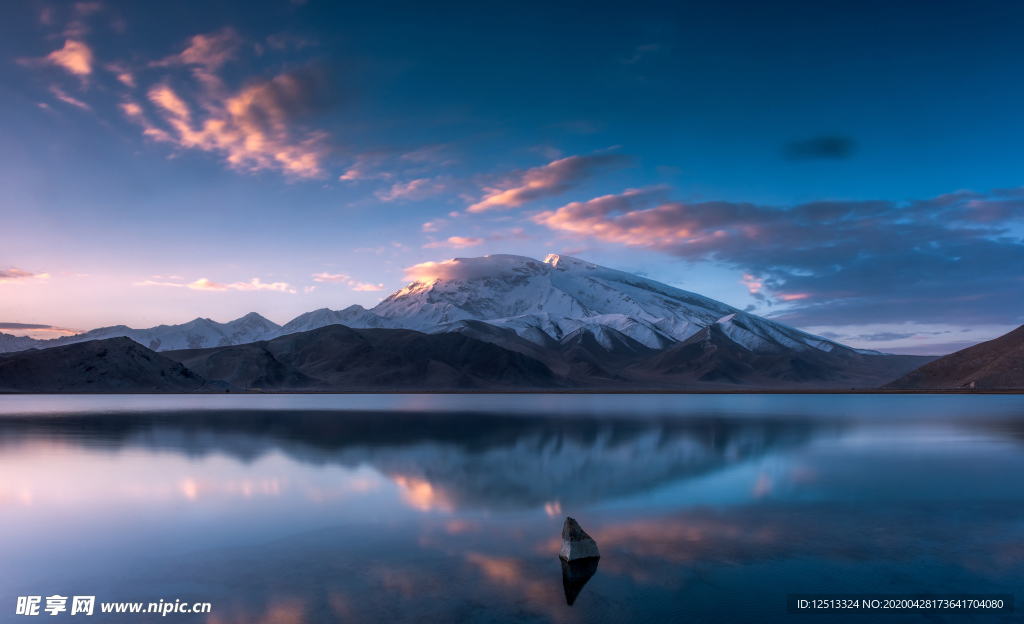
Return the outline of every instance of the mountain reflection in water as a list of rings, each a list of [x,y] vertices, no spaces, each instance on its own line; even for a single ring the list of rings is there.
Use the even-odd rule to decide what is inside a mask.
[[[277,451],[294,460],[312,465],[369,466],[399,484],[411,505],[422,508],[510,510],[557,506],[585,505],[649,490],[684,478],[702,475],[778,450],[805,444],[815,436],[835,434],[837,425],[807,421],[734,421],[706,418],[679,420],[561,419],[465,413],[457,414],[364,413],[214,411],[14,418],[0,418],[0,444],[22,444],[29,440],[59,441],[112,452],[136,448],[180,453],[197,458],[219,453],[250,462]]]
[[[788,622],[786,593],[1024,593],[1024,397],[647,397],[570,399],[535,397],[465,397],[462,409],[444,409],[423,397],[246,397],[264,408],[245,409],[213,398],[103,398],[113,409],[99,411],[99,398],[0,398],[0,607],[26,595],[96,595],[98,600],[212,602],[211,616],[176,615],[175,622],[193,624],[437,621],[574,623],[696,621]],[[600,547],[599,569],[565,567],[558,558],[563,520],[577,518]],[[320,409],[268,409],[276,402],[321,403]],[[570,406],[576,401],[593,411],[540,410],[545,404]],[[971,622],[971,615],[929,615],[929,621]],[[977,616],[987,623],[1019,621],[1012,614]],[[334,409],[378,400],[387,409]],[[96,613],[96,622],[124,622],[124,615]],[[195,403],[194,409],[164,409],[175,401]],[[143,614],[136,621],[168,621]],[[491,409],[464,409],[485,402]]]

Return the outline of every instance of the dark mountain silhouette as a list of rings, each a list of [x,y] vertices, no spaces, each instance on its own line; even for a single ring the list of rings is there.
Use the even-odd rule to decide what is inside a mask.
[[[49,349],[0,354],[0,392],[225,392],[235,390],[302,391],[423,391],[605,389],[621,391],[695,389],[729,390],[762,389],[874,388],[932,359],[918,356],[871,355],[848,349],[791,348],[774,342],[740,344],[730,336],[728,326],[716,322],[668,350],[653,349],[606,325],[586,325],[556,341],[532,342],[507,329],[474,321],[460,321],[461,327],[433,335],[406,329],[353,329],[339,324],[247,344],[156,353],[124,337],[77,343]]]
[[[627,373],[654,383],[671,383],[679,386],[690,387],[713,384],[734,387],[738,385],[761,388],[871,388],[935,358],[924,356],[871,355],[844,348],[835,348],[830,351],[786,348],[770,343],[744,345],[732,339],[721,324],[715,323],[677,345],[629,368]]]
[[[226,390],[225,384],[208,384],[206,380],[177,362],[142,346],[128,338],[121,337],[79,343],[40,350],[35,349],[0,355],[0,392],[93,393],[126,393],[216,391]]]
[[[457,333],[429,334],[403,329],[353,329],[340,325],[332,325],[309,331],[245,345],[163,352],[168,356],[201,375],[242,387],[281,390],[410,390],[552,388],[564,387],[567,383],[541,362],[519,353]]]
[[[993,340],[982,343],[940,358],[884,386],[888,389],[932,390],[937,389],[1020,390],[1024,390],[1024,325],[1011,332]]]

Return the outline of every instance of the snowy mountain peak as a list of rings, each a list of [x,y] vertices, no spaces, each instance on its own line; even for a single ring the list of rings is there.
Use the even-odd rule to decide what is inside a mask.
[[[593,270],[599,268],[597,265],[568,256],[563,256],[556,254],[550,254],[545,258],[544,263],[550,265],[555,269],[559,271],[586,270]]]
[[[546,348],[572,335],[592,337],[600,344],[615,342],[620,334],[650,349],[666,350],[713,326],[750,351],[761,354],[805,351],[845,353],[851,351],[845,346],[745,312],[715,300],[630,273],[607,268],[574,257],[550,254],[542,262],[525,256],[501,254],[475,258],[460,258],[416,265],[411,284],[394,293],[370,311],[356,304],[339,311],[323,308],[300,315],[281,327],[254,312],[224,324],[202,317],[181,325],[136,330],[123,326],[110,327],[48,341],[33,341],[32,346],[45,347],[124,335],[156,351],[194,349],[250,343],[336,324],[357,328],[411,329],[430,333],[467,330],[467,323],[485,323],[495,328],[495,335],[513,333],[521,340]],[[1,349],[28,348],[25,340],[4,340]]]

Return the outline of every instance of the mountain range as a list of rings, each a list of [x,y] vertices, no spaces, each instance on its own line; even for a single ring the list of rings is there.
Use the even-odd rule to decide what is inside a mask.
[[[432,351],[427,361],[451,368],[446,354],[453,339],[462,339],[461,350],[480,352],[454,365],[465,375],[437,375],[444,385],[484,387],[499,381],[474,379],[472,369],[491,358],[510,363],[518,357],[518,382],[530,386],[653,388],[719,386],[852,388],[875,387],[899,377],[934,359],[922,356],[899,356],[852,348],[743,311],[723,303],[626,272],[609,269],[571,257],[550,255],[543,261],[512,255],[495,255],[478,258],[462,258],[434,264],[431,276],[418,279],[369,310],[355,305],[339,311],[324,309],[306,313],[281,326],[253,313],[225,324],[202,318],[180,325],[138,329],[118,325],[46,341],[0,334],[0,352],[48,348],[124,336],[185,366],[207,380],[280,389],[374,387],[387,367],[409,372],[417,367],[393,346],[402,343]],[[285,354],[286,348],[315,349],[304,335],[312,333],[340,350],[332,356],[336,361],[361,362],[371,372],[336,374]],[[450,336],[429,345],[412,336]],[[342,325],[348,333],[316,331]],[[541,373],[531,362],[540,363],[552,376]],[[243,362],[253,373],[236,372]],[[417,384],[434,378],[420,375]]]

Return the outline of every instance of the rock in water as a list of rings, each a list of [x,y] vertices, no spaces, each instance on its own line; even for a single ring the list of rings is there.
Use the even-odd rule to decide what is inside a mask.
[[[596,543],[580,526],[573,518],[567,517],[563,526],[562,535],[562,545],[559,557],[564,560],[571,561],[580,559],[600,557]]]

